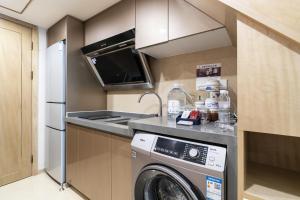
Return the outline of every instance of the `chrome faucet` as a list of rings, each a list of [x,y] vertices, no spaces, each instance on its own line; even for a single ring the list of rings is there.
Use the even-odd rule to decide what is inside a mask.
[[[152,94],[156,96],[159,100],[160,108],[158,117],[159,115],[161,118],[162,114],[162,99],[161,98],[157,93],[153,92],[146,92],[140,96],[138,100],[138,103],[140,103],[142,98],[146,95],[148,94]]]

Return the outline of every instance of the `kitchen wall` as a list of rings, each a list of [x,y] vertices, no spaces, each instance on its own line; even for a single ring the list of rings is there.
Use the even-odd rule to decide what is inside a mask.
[[[153,76],[155,80],[155,91],[162,97],[163,105],[163,114],[166,115],[167,111],[167,96],[169,91],[174,83],[182,83],[187,91],[192,94],[195,94],[196,86],[196,65],[211,63],[222,63],[222,77],[229,80],[229,90],[232,102],[232,107],[236,112],[236,96],[237,92],[236,77],[237,73],[236,54],[236,47],[226,47],[188,54],[187,54],[156,60],[152,59],[150,63]],[[122,91],[124,92],[111,91],[107,93],[107,109],[110,110],[134,112],[157,113],[159,105],[157,99],[153,96],[145,96],[140,104],[137,102],[138,98],[144,91],[142,90],[137,90],[133,91]]]
[[[196,69],[196,65],[221,62],[223,66],[222,71],[223,77],[229,80],[229,89],[232,101],[233,108],[236,112],[236,84],[237,64],[236,49],[233,47],[223,47],[225,48],[214,49],[205,51],[182,55],[172,57],[158,60],[152,59],[150,63],[155,81],[155,90],[162,97],[163,103],[164,114],[166,114],[167,95],[173,84],[177,82],[182,83],[187,91],[191,93],[195,93]],[[84,22],[85,34],[85,45],[87,45],[128,30],[135,27],[135,0],[124,0],[119,3],[100,13]],[[151,96],[145,96],[141,103],[137,103],[138,97],[145,91],[141,90],[135,90],[133,91],[109,91],[107,94],[107,109],[111,110],[122,111],[136,112],[157,113],[158,109],[158,100]]]
[[[46,82],[46,51],[47,47],[46,30],[42,28],[38,28],[39,40],[39,55],[38,76],[38,170],[41,170],[45,168],[45,114],[46,108],[45,104],[46,100],[45,94]]]

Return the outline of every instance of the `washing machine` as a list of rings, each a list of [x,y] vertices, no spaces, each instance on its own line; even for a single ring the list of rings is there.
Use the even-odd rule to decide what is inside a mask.
[[[131,144],[132,150],[133,189],[132,194],[135,200],[226,200],[226,147],[203,143],[146,133],[138,132],[135,135]]]

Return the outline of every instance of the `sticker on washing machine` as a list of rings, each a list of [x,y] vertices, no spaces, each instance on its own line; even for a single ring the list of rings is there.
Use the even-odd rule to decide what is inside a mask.
[[[207,200],[221,200],[222,198],[222,179],[217,178],[209,176],[206,176],[206,196]]]

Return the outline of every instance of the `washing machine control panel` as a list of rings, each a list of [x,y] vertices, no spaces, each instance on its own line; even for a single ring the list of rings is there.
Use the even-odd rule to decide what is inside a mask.
[[[208,168],[213,169],[220,171],[223,171],[225,166],[226,152],[226,148],[212,145],[205,144],[186,141],[168,138],[162,137],[158,137],[153,150],[158,153],[162,154],[176,158],[186,161],[202,165]]]

